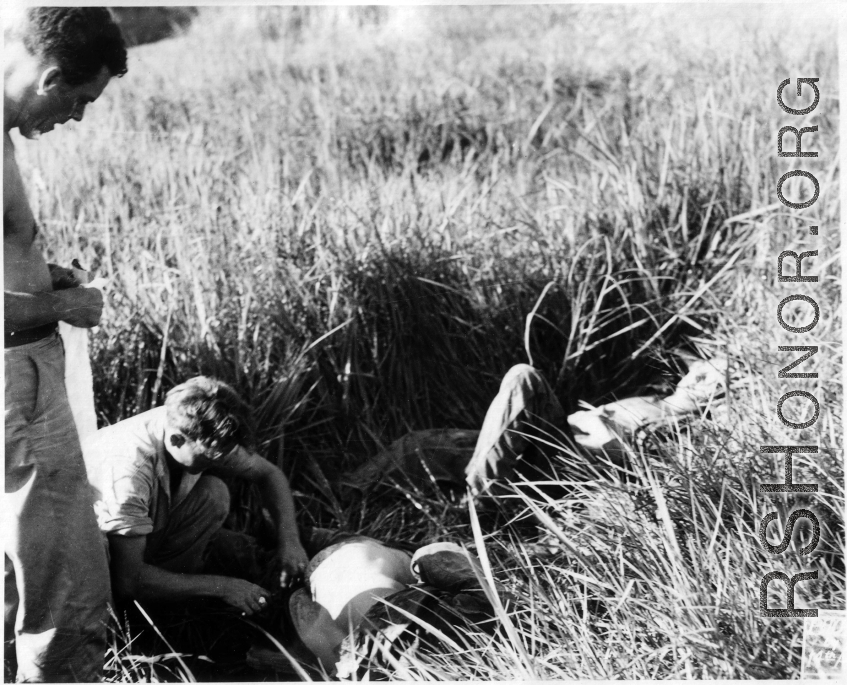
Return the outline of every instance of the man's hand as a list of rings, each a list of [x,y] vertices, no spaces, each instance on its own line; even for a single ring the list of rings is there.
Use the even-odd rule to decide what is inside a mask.
[[[299,541],[296,543],[290,542],[282,547],[278,552],[278,556],[281,563],[280,584],[281,588],[286,588],[298,579],[302,578],[308,565],[308,556]]]
[[[55,264],[48,264],[48,267],[52,281],[53,291],[79,287],[84,282],[79,278],[75,269],[71,268],[62,267]]]
[[[268,508],[277,532],[277,545],[272,570],[275,574],[279,570],[279,582],[281,588],[287,588],[298,578],[304,576],[308,563],[308,557],[300,540],[292,495],[287,479],[279,468],[256,454],[242,448],[238,448],[228,455],[226,462],[215,467],[217,474],[238,477],[257,484],[261,494],[263,504]]]
[[[104,304],[102,292],[95,288],[73,288],[54,293],[62,298],[64,307],[60,320],[65,322],[74,327],[91,328],[99,324]]]
[[[220,579],[221,583],[218,595],[224,601],[241,611],[243,615],[251,615],[261,611],[267,607],[270,594],[266,590],[259,586],[242,579],[222,576]]]

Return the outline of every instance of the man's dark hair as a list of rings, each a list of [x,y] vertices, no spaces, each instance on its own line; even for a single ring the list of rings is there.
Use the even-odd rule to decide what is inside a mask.
[[[252,436],[252,423],[249,409],[232,388],[221,381],[208,377],[200,376],[191,379],[171,389],[166,395],[165,404],[168,422],[172,428],[177,430],[187,437],[223,454],[227,453],[237,445],[249,446]]]
[[[25,10],[25,25],[20,28],[22,42],[31,55],[54,59],[60,68],[65,82],[72,86],[77,86],[94,80],[105,66],[112,76],[123,76],[127,70],[127,53],[124,38],[110,11],[104,7],[33,7]]]

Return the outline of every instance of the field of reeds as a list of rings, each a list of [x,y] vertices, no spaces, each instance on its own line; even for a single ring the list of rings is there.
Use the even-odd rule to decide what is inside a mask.
[[[766,572],[819,570],[819,580],[798,584],[797,607],[844,608],[837,61],[834,25],[820,14],[792,20],[772,7],[572,6],[390,8],[203,8],[183,35],[131,49],[130,71],[89,108],[84,121],[18,147],[26,183],[53,260],[64,264],[74,257],[111,280],[103,324],[91,338],[98,418],[109,424],[158,404],[170,387],[197,373],[216,375],[234,385],[256,410],[259,451],[290,474],[303,521],[418,545],[443,539],[461,542],[490,562],[493,576],[518,597],[493,636],[467,629],[461,641],[412,650],[383,674],[406,679],[662,678],[791,678],[800,676],[802,620],[759,618],[759,581]],[[475,529],[457,494],[403,489],[347,507],[334,486],[340,476],[411,429],[477,427],[507,368],[529,360],[549,378],[567,411],[642,392],[670,392],[691,359],[723,354],[731,361],[726,391],[705,413],[634,443],[627,475],[562,452],[563,472],[573,479],[571,498],[542,504],[520,500],[542,524],[540,536],[513,526]],[[800,525],[787,552],[773,557],[758,543],[758,523],[767,511],[789,512],[803,503],[817,511],[823,530],[814,554],[798,556],[810,533]],[[116,628],[111,679],[165,679],[182,669],[171,656],[135,654],[131,636]],[[821,484],[815,496],[763,495],[757,483],[780,481],[782,455],[760,455],[760,444],[819,444],[820,453],[795,457],[795,481]],[[791,293],[809,293],[821,306],[821,323],[801,340],[776,324],[776,303]],[[775,103],[778,83],[801,76],[820,78],[821,104],[806,118],[788,117]],[[786,428],[775,415],[776,400],[789,389],[810,389],[820,401],[821,417],[803,432]],[[809,170],[822,182],[815,206],[795,212],[777,203],[776,181],[793,167]],[[779,283],[775,259],[782,250],[818,250],[815,285]],[[799,122],[820,130],[805,137],[821,155],[798,161],[776,157],[776,131]],[[819,372],[817,380],[780,380],[776,371],[790,361],[777,345],[817,344],[821,350],[800,370]],[[259,514],[255,492],[239,491],[233,525],[250,528]],[[786,320],[806,322],[807,311],[788,308]],[[785,414],[799,421],[803,405],[788,403]],[[780,582],[771,584],[774,604],[785,592]],[[776,522],[768,534],[773,544],[783,536]],[[791,198],[804,191],[787,183]]]

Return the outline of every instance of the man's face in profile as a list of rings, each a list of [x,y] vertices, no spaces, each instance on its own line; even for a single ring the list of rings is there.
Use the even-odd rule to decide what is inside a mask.
[[[96,78],[79,85],[69,85],[64,79],[59,67],[50,67],[43,72],[35,96],[32,101],[25,120],[19,128],[22,135],[30,139],[36,139],[42,134],[52,131],[55,126],[63,124],[72,119],[80,122],[84,115],[85,107],[96,100],[102,93],[111,78],[109,70],[104,66]]]

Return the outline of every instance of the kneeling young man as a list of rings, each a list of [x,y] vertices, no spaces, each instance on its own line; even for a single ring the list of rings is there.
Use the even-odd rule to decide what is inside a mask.
[[[232,538],[222,527],[229,512],[230,499],[227,487],[217,475],[241,478],[258,484],[265,506],[270,512],[277,531],[275,557],[270,565],[279,571],[279,584],[284,587],[303,572],[308,562],[295,521],[293,502],[287,479],[278,468],[244,447],[250,439],[249,410],[228,385],[206,377],[196,377],[170,390],[164,405],[100,430],[83,443],[83,454],[95,497],[95,510],[100,529],[107,537],[115,599],[160,602],[206,597],[218,598],[248,615],[263,610],[273,589],[225,573],[209,558],[235,556],[226,549]]]

